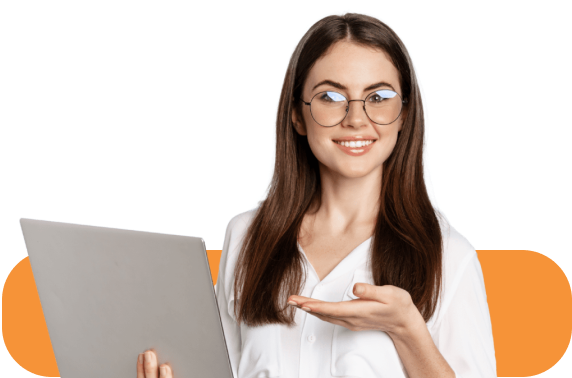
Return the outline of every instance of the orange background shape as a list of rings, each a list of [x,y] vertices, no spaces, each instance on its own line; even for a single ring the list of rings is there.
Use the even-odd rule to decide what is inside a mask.
[[[537,252],[521,250],[486,250],[477,252],[483,271],[493,331],[497,364],[498,377],[526,377],[540,374],[555,365],[565,353],[572,335],[572,295],[570,285],[563,271],[549,258]],[[2,329],[4,341],[9,352],[16,362],[32,373],[47,377],[60,377],[29,261],[27,256],[12,270],[5,283],[2,298]],[[216,284],[221,250],[208,250],[207,254],[214,283]]]

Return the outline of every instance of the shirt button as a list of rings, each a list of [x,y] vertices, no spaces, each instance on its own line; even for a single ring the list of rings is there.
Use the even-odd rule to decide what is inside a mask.
[[[314,335],[309,335],[311,336],[307,336],[309,337],[307,338],[310,343],[311,343],[315,342],[316,338]]]

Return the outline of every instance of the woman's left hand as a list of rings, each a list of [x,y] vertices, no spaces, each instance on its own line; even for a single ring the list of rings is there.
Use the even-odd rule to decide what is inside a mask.
[[[356,283],[353,289],[355,295],[360,299],[338,302],[327,302],[301,296],[293,295],[288,298],[288,304],[293,305],[322,320],[345,327],[353,331],[370,330],[379,330],[396,335],[401,334],[425,322],[422,316],[412,301],[410,294],[406,290],[390,285],[378,286],[365,283]]]

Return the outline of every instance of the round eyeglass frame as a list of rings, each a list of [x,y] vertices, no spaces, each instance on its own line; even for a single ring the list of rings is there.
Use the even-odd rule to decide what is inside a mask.
[[[365,99],[363,100],[360,99],[348,100],[347,97],[340,93],[335,91],[324,91],[316,93],[309,102],[307,102],[300,98],[300,101],[304,104],[310,106],[310,112],[314,121],[323,127],[333,127],[338,125],[344,121],[349,111],[349,103],[353,101],[363,101],[363,109],[367,117],[373,122],[379,125],[388,125],[394,123],[400,116],[403,110],[403,106],[409,102],[407,100],[402,98],[400,94],[395,91],[389,89],[385,89],[394,92],[401,100],[401,108],[399,113],[397,117],[392,122],[384,124],[377,123],[371,119],[365,108],[366,100],[373,94],[383,89],[379,89],[374,91],[367,95]],[[334,92],[339,94],[346,99],[347,102],[346,113],[342,120],[335,125],[327,126],[320,124],[315,118],[312,112],[311,104],[314,98],[319,95],[327,92]]]

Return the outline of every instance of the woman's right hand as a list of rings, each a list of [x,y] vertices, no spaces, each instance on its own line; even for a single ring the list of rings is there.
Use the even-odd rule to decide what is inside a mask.
[[[139,354],[137,364],[137,378],[173,378],[171,367],[167,364],[162,364],[158,367],[157,358],[155,352],[151,348],[143,353]]]

